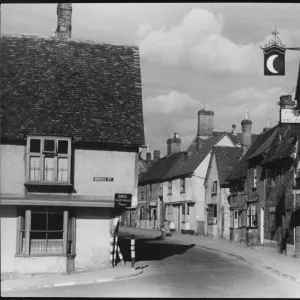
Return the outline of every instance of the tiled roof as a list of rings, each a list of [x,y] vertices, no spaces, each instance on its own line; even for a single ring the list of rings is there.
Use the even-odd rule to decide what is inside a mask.
[[[183,159],[185,155],[186,152],[178,152],[180,153],[175,153],[165,157],[161,158],[150,167],[148,171],[144,173],[144,174],[139,181],[139,185],[143,185],[147,183],[153,182],[157,182],[162,181],[164,177],[169,173],[176,164],[178,161]]]
[[[241,157],[243,150],[242,148],[224,147],[220,147],[216,146],[218,147],[214,147],[213,152],[216,158],[216,162],[220,184],[224,184],[229,183],[225,180],[228,175],[233,169],[238,162],[240,157]]]
[[[237,133],[236,135],[232,134],[232,132],[229,133],[227,132],[228,135],[232,141],[235,145],[241,144],[241,133]],[[188,147],[187,151],[190,152],[196,152],[197,142],[197,135],[193,140],[189,147]],[[213,134],[214,137],[221,135],[223,132],[214,131]],[[252,143],[254,142],[258,135],[259,134],[253,134],[251,135],[252,139]]]
[[[104,44],[73,40],[61,41],[54,37],[47,38],[38,36],[14,35],[14,36],[1,36],[1,49],[0,53],[1,69],[1,138],[14,139],[24,139],[27,134],[60,134],[73,136],[75,141],[138,145],[144,144],[144,130],[142,102],[139,50],[137,46],[127,46]]]
[[[263,149],[264,147],[263,145],[266,141],[268,144],[268,138],[273,135],[271,134],[278,129],[278,125],[277,125],[267,131],[260,134],[251,145],[247,152],[246,153],[237,164],[230,174],[228,175],[226,179],[227,181],[234,180],[245,177],[246,175],[246,171],[249,165],[248,160],[255,152],[259,152],[258,149]]]
[[[262,164],[265,164],[270,163],[275,161],[289,156],[294,152],[295,148],[296,139],[295,135],[291,132],[289,125],[285,130],[280,132],[282,134],[281,138],[278,131],[271,144],[268,152]]]
[[[250,155],[249,155],[248,159],[251,159],[267,151],[271,144],[275,136],[278,132],[278,125],[268,130],[264,136],[264,139],[260,145],[258,145],[256,150]]]
[[[172,178],[184,176],[190,174],[192,174],[196,169],[202,162],[210,152],[212,150],[213,146],[217,144],[222,138],[225,134],[225,133],[218,135],[205,140],[204,140],[202,145],[198,152],[197,151],[190,154],[186,162],[183,163],[178,166],[172,173],[168,174],[168,178]]]

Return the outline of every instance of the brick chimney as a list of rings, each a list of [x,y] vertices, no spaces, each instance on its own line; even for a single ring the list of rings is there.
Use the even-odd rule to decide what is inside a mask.
[[[244,121],[243,119],[241,123],[242,129],[241,142],[242,146],[248,149],[250,149],[249,148],[251,144],[251,137],[252,133],[251,132],[252,122],[249,118],[249,110],[247,105],[245,108]]]
[[[153,154],[154,163],[160,159],[160,151],[159,150],[155,150],[154,149]]]
[[[150,166],[151,162],[151,157],[150,146],[151,145],[147,144],[147,149],[146,158],[146,162],[147,166]]]
[[[167,142],[167,155],[169,155],[175,153],[180,152],[181,142],[181,138],[180,140],[179,135],[178,133],[174,133],[172,138],[168,139]]]
[[[236,125],[234,123],[232,126],[232,132],[231,130],[232,135],[237,135],[236,129]]]
[[[197,151],[200,149],[202,142],[203,139],[206,139],[213,136],[213,127],[214,117],[214,113],[213,111],[205,110],[205,102],[201,102],[201,108],[198,112],[198,116],[197,133]]]
[[[66,39],[71,38],[72,20],[72,4],[70,3],[58,3],[57,8],[57,28],[56,33],[58,38],[61,39]]]

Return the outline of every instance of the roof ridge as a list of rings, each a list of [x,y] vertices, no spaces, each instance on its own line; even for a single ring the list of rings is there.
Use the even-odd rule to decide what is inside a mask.
[[[0,38],[5,37],[26,38],[26,37],[31,38],[51,40],[54,40],[62,42],[71,42],[82,43],[100,45],[105,45],[110,46],[108,45],[115,46],[119,46],[128,47],[139,48],[139,45],[134,43],[119,43],[99,41],[95,39],[93,40],[86,40],[78,38],[71,38],[59,40],[56,36],[46,36],[39,33],[20,33],[10,34],[2,33]]]

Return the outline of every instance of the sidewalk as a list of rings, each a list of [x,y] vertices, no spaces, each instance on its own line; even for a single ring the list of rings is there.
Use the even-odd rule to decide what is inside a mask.
[[[228,255],[244,262],[250,265],[264,269],[287,278],[293,281],[300,283],[300,260],[292,257],[283,255],[269,250],[266,250],[262,247],[247,247],[243,244],[229,241],[225,239],[212,238],[204,236],[181,235],[175,233],[172,237],[168,237],[165,239],[182,244],[195,244],[195,246],[215,251],[223,255]],[[125,233],[151,237],[155,237],[160,236],[160,231],[154,230],[148,230],[129,227],[120,227],[119,231]]]
[[[1,274],[1,279],[4,278],[1,282],[1,293],[6,291],[15,290],[20,290],[34,288],[58,287],[67,286],[98,283],[111,281],[115,280],[128,278],[139,275],[143,272],[140,268],[132,269],[130,262],[127,262],[126,266],[118,265],[116,267],[112,268],[90,271],[84,271],[67,275],[59,274],[50,274],[40,275],[40,277],[34,276],[36,277],[30,278],[6,279]]]

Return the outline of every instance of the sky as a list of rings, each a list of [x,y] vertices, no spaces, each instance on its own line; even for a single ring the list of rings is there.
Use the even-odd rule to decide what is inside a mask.
[[[185,151],[197,133],[197,112],[201,107],[201,103],[205,101],[205,108],[214,111],[214,131],[231,131],[232,124],[237,124],[237,132],[241,132],[241,122],[244,117],[244,108],[248,105],[253,133],[260,133],[266,125],[266,118],[270,118],[272,127],[279,122],[279,107],[277,103],[281,95],[288,94],[295,88],[300,57],[300,51],[286,51],[286,76],[263,76],[263,53],[260,46],[265,46],[276,26],[279,36],[287,47],[300,47],[300,4],[294,3],[163,3],[87,3],[85,4],[73,4],[72,23],[72,38],[109,43],[139,45],[141,61],[141,65],[144,123],[146,144],[150,144],[150,150],[160,150],[163,157],[166,153],[167,147],[166,140],[177,132],[182,140],[181,149]],[[1,9],[1,34],[28,33],[36,33],[50,37],[57,25],[56,4],[2,4]]]

